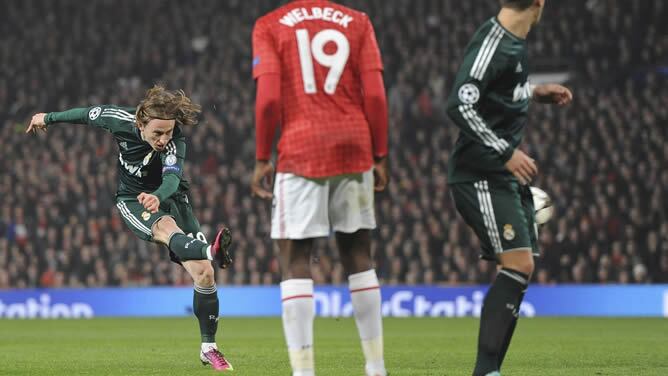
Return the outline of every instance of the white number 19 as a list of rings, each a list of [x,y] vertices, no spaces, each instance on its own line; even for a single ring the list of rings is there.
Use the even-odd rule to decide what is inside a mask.
[[[296,33],[305,94],[314,94],[317,92],[313,65],[313,59],[323,66],[330,68],[325,81],[324,90],[327,94],[332,95],[334,94],[348,58],[350,50],[349,42],[342,32],[332,29],[326,29],[317,33],[310,42],[309,37],[308,30],[304,29],[298,29]],[[324,50],[324,45],[330,42],[336,43],[337,51],[333,54],[326,54]]]

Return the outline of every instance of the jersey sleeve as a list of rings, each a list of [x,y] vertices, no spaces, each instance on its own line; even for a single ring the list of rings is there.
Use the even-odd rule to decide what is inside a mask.
[[[100,105],[83,108],[75,108],[60,112],[51,112],[46,115],[45,120],[46,124],[61,123],[61,122],[77,124],[85,124],[104,129],[112,133],[124,123],[129,122],[134,122],[135,118],[134,112],[134,108],[124,108],[112,105]]]
[[[376,70],[383,71],[383,65],[374,29],[370,20],[367,16],[365,19],[366,25],[362,40],[360,51],[360,59],[359,68],[360,72],[364,72]]]
[[[271,33],[270,26],[260,18],[256,23],[252,33],[252,48],[253,52],[252,69],[253,78],[256,79],[261,75],[271,73],[280,74],[281,70],[280,63],[280,57],[277,51],[274,39]]]
[[[185,141],[183,137],[175,137],[166,145],[166,150],[161,153],[160,156],[163,167],[162,172],[163,178],[167,175],[172,174],[177,176],[180,178],[183,174],[183,168],[185,159],[186,147]]]
[[[280,123],[281,109],[281,91],[280,76],[276,75],[267,75],[257,78],[257,88],[255,108],[256,120],[255,134],[256,156],[256,160],[269,160],[271,156],[272,145],[278,124]]]
[[[456,76],[454,84],[447,103],[447,111],[449,116],[468,139],[492,149],[500,158],[501,162],[505,163],[511,157],[514,150],[506,140],[497,136],[479,113],[479,102],[487,93],[489,84],[501,75],[506,68],[508,58],[495,48],[499,41],[491,35],[481,43],[473,43],[467,48],[463,61]]]
[[[183,173],[183,168],[185,157],[185,153],[186,147],[184,139],[180,134],[180,129],[175,129],[175,136],[167,145],[166,150],[160,154],[162,165],[162,180],[161,184],[152,194],[156,195],[161,202],[175,193],[178,189]]]

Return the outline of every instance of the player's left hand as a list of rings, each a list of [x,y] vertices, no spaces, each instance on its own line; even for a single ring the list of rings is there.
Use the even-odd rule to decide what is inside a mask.
[[[36,133],[38,129],[39,130],[45,131],[47,130],[47,126],[45,122],[46,113],[37,113],[32,117],[29,125],[26,130],[26,133],[32,133],[30,132]]]
[[[562,106],[569,104],[573,98],[572,92],[567,88],[561,85],[557,84],[541,84],[543,85],[538,85],[534,88],[533,95],[534,100],[540,103],[556,104]]]
[[[143,205],[145,209],[151,213],[155,213],[159,210],[160,201],[157,196],[148,193],[142,192],[137,197],[139,203]]]
[[[375,158],[374,166],[373,170],[374,174],[374,191],[379,192],[384,191],[389,181],[389,175],[388,160],[387,156],[379,158]]]

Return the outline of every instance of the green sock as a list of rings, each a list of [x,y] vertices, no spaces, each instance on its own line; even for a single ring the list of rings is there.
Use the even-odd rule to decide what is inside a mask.
[[[524,297],[526,289],[524,290],[520,296],[518,302],[516,306],[515,315],[514,319],[505,336],[501,351],[499,355],[498,362],[499,371],[503,362],[515,329],[519,316],[519,309]]]
[[[203,260],[207,259],[206,249],[209,245],[197,239],[189,237],[181,233],[177,233],[171,236],[168,247],[171,251],[178,256],[181,261],[196,260]]]
[[[504,350],[504,342],[511,327],[516,324],[515,319],[515,313],[520,297],[526,289],[528,282],[525,274],[504,267],[497,275],[496,279],[488,291],[484,301],[481,313],[478,343],[478,351],[473,376],[482,376],[499,370],[500,358],[502,351],[508,351],[506,346]]]
[[[217,294],[216,285],[206,288],[195,285],[193,300],[193,311],[199,322],[201,337],[201,341],[204,343],[214,343],[218,325],[219,305],[219,300]]]

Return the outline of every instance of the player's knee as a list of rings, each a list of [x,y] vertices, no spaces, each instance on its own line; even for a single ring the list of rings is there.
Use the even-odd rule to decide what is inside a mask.
[[[284,280],[295,278],[311,278],[311,273],[310,262],[303,260],[291,260],[291,261],[287,268],[283,271],[282,276]]]
[[[209,262],[204,262],[198,264],[196,268],[192,268],[191,274],[194,282],[197,286],[204,287],[209,287],[213,286],[215,282],[214,275],[214,270]]]
[[[366,271],[372,268],[372,263],[371,258],[369,254],[365,252],[359,252],[352,255],[341,259],[342,264],[344,268],[345,273],[348,275],[354,274]]]
[[[299,242],[295,241],[290,249],[290,251],[288,254],[288,264],[289,268],[301,268],[306,267],[310,265],[311,257],[311,250],[310,243],[303,242]]]
[[[311,278],[311,273],[310,258],[304,257],[291,257],[287,263],[286,267],[282,269],[282,276],[284,280],[295,278]]]
[[[175,222],[173,218],[168,216],[165,216],[156,221],[153,225],[152,228],[153,237],[157,239],[166,239],[175,232],[181,232]]]
[[[511,263],[503,263],[503,267],[518,271],[529,276],[533,273],[534,269],[534,263],[533,258],[528,258],[521,260],[516,260]]]
[[[372,266],[371,256],[368,251],[364,250],[366,251],[359,252],[355,255],[354,260],[355,273],[357,273],[369,270]]]
[[[500,262],[502,267],[511,269],[525,274],[530,276],[534,270],[534,261],[533,256],[530,249],[528,248],[526,252],[522,251],[507,252],[500,255]]]

